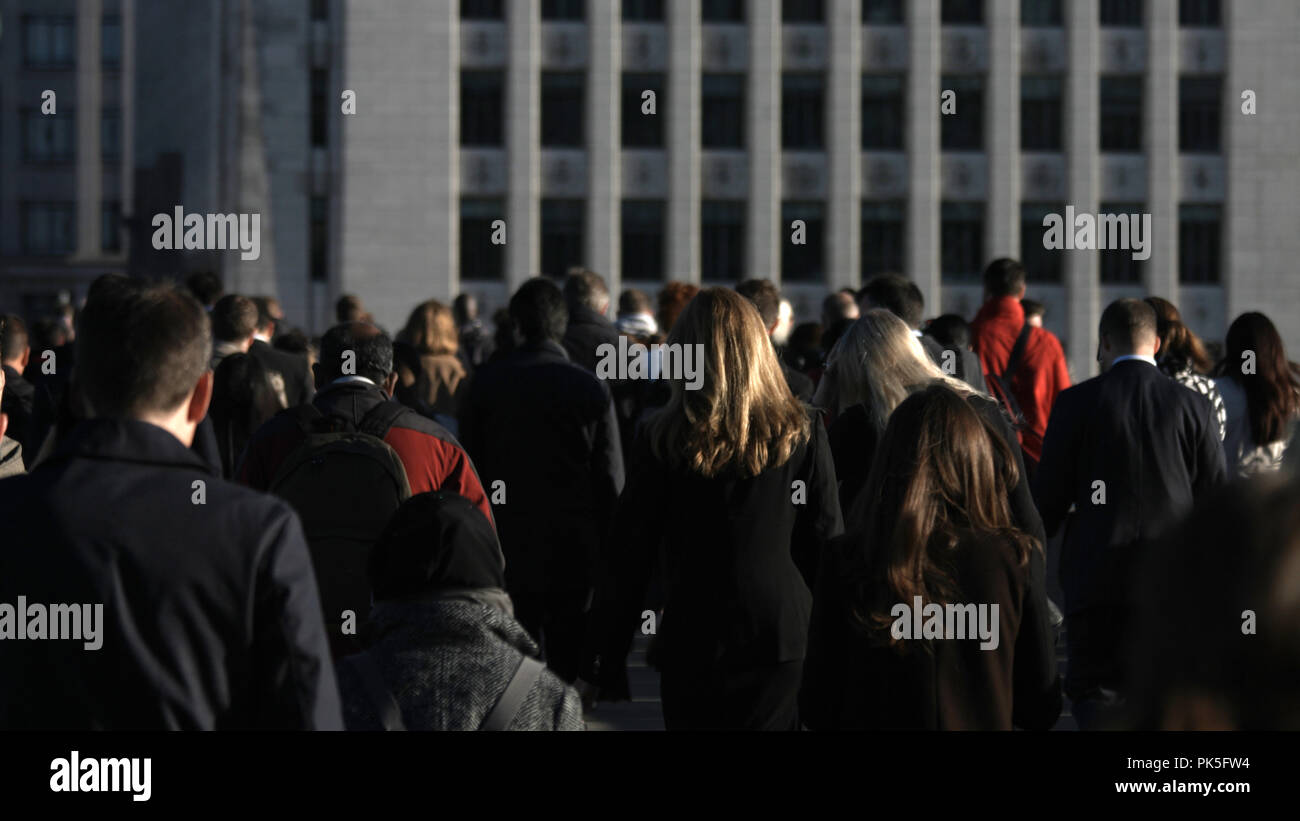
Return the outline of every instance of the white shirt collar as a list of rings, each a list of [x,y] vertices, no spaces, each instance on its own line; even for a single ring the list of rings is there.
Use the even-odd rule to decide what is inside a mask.
[[[1155,358],[1147,355],[1124,355],[1118,357],[1112,362],[1112,366],[1126,360],[1137,360],[1145,362],[1149,364],[1153,367],[1157,365]]]

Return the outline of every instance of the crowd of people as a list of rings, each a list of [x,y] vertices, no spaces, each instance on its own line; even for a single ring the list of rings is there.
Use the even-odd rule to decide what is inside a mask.
[[[1300,664],[1300,515],[1300,374],[1267,316],[1251,311],[1233,320],[1216,359],[1164,298],[1120,299],[1105,307],[1098,327],[1100,375],[1076,383],[1016,260],[988,264],[977,316],[927,316],[922,291],[906,276],[887,274],[826,296],[820,320],[795,326],[777,284],[757,278],[723,288],[669,282],[654,296],[629,288],[614,302],[602,276],[584,269],[526,281],[485,324],[473,295],[421,302],[391,337],[352,295],[337,301],[337,323],[315,340],[290,326],[274,297],[223,293],[219,278],[196,273],[182,285],[107,275],[95,280],[82,306],[32,321],[0,315],[0,728],[579,730],[591,705],[631,698],[627,662],[636,635],[647,635],[667,729],[1051,729],[1068,703],[1079,728],[1300,728],[1300,690],[1283,674]],[[598,361],[620,345],[683,345],[702,352],[698,382],[666,369],[648,379],[604,377]],[[980,613],[980,635],[950,635],[954,613]],[[103,607],[99,625],[67,615],[82,605]],[[65,618],[32,621],[26,602]],[[74,639],[95,631],[103,640],[94,651]]]

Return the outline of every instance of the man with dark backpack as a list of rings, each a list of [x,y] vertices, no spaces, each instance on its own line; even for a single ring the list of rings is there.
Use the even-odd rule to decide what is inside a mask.
[[[366,322],[348,322],[330,329],[322,338],[320,360],[314,367],[317,393],[312,402],[283,411],[258,430],[250,442],[239,471],[240,482],[274,493],[290,503],[302,519],[311,551],[327,628],[335,657],[359,649],[359,635],[370,606],[370,590],[365,571],[369,550],[401,503],[413,494],[443,489],[463,495],[492,522],[491,508],[473,465],[455,438],[440,425],[391,399],[395,384],[392,341],[383,331]]]
[[[971,343],[981,362],[990,392],[999,399],[1017,424],[1027,469],[1032,473],[1041,458],[1042,442],[1055,398],[1071,384],[1062,346],[1054,334],[1044,328],[1027,325],[1020,301],[1025,293],[1026,276],[1024,266],[1015,259],[1001,258],[990,263],[984,271],[984,303],[971,325]]]

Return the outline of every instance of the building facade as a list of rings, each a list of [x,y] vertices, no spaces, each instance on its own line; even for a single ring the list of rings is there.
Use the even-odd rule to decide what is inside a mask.
[[[160,256],[148,249],[147,217],[130,222],[133,267],[216,267],[232,290],[279,295],[291,318],[318,332],[329,323],[333,298],[356,292],[384,325],[398,327],[415,302],[469,291],[490,309],[529,276],[583,265],[605,275],[614,292],[630,286],[653,290],[666,280],[729,284],[754,275],[779,280],[801,318],[813,319],[826,292],[893,269],[919,282],[929,313],[975,314],[980,302],[979,272],[988,259],[1009,254],[1026,260],[1030,295],[1048,305],[1046,324],[1063,338],[1076,379],[1092,374],[1100,309],[1116,296],[1157,294],[1176,302],[1193,330],[1214,341],[1241,311],[1262,309],[1278,324],[1291,350],[1300,350],[1300,278],[1288,266],[1300,256],[1296,201],[1300,187],[1300,8],[1293,0],[451,0],[188,0],[116,0],[135,12],[134,129],[135,197],[127,213],[253,211],[262,214],[262,258],[249,262],[230,252]],[[1050,251],[1042,247],[1043,216],[1078,212],[1150,214],[1149,258],[1135,261],[1129,251]],[[78,14],[101,1],[65,0]]]

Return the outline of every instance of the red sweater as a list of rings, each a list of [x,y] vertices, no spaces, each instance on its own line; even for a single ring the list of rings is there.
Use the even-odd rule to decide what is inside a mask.
[[[1041,457],[1040,442],[1046,431],[1051,410],[1057,396],[1071,384],[1063,350],[1058,339],[1047,329],[1035,328],[1030,333],[1020,367],[1012,379],[1011,387],[1029,427],[1038,434],[1038,440],[1026,440],[1026,453],[1036,461]],[[980,359],[988,381],[1005,370],[1013,347],[1024,323],[1024,312],[1016,297],[1001,297],[985,303],[971,324],[971,344]]]

